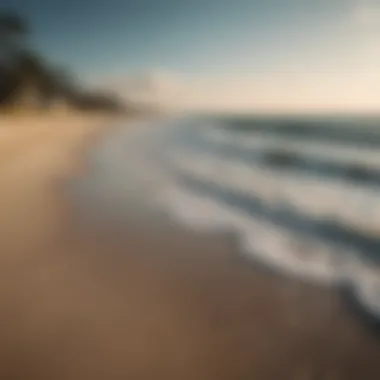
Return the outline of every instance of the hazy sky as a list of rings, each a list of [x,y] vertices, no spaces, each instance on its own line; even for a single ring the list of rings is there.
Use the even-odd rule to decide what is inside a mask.
[[[176,90],[176,100],[197,107],[247,111],[252,110],[380,110],[380,0],[153,0],[65,0],[1,0],[29,17],[34,28],[36,44],[57,62],[67,63],[87,81],[109,83],[123,92],[128,76],[153,70]]]

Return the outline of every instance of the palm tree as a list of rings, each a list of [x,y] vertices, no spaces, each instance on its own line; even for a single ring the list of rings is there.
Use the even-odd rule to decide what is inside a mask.
[[[53,92],[54,82],[54,76],[52,71],[49,67],[44,58],[30,48],[27,40],[30,30],[28,23],[17,13],[10,11],[4,11],[0,13],[0,65],[0,74],[3,91],[0,90],[0,100],[15,100],[19,103],[31,103],[35,105],[46,99]]]
[[[19,81],[19,77],[17,73],[17,63],[21,52],[26,44],[26,37],[29,32],[29,28],[26,21],[16,13],[11,11],[2,11],[0,14],[0,104],[9,102],[15,94]]]
[[[14,58],[15,54],[17,56],[20,51],[25,47],[26,43],[26,38],[30,31],[29,27],[26,21],[20,16],[16,13],[11,11],[4,11],[0,13],[0,56],[4,59],[8,60]]]
[[[48,106],[57,100],[62,100],[76,107],[88,109],[104,108],[109,109],[117,109],[121,108],[119,100],[104,94],[87,93],[80,90],[77,80],[65,69],[53,67],[43,56],[29,46],[28,38],[30,31],[28,23],[17,13],[10,11],[0,11],[0,106],[9,104],[29,108],[42,107]]]
[[[15,12],[11,11],[0,11],[0,28],[4,33],[8,33],[10,35],[26,35],[30,30],[28,25],[25,19],[23,19],[20,15]]]

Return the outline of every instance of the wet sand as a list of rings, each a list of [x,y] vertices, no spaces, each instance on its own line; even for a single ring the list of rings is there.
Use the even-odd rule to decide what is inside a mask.
[[[221,380],[270,379],[380,379],[380,339],[338,292],[306,285],[274,276],[238,255],[233,239],[221,236],[201,235],[155,219],[147,221],[129,218],[110,224],[108,220],[93,223],[90,215],[80,215],[67,190],[69,182],[86,175],[88,162],[84,161],[84,151],[101,138],[104,129],[98,127],[99,121],[66,121],[67,128],[41,126],[24,133],[9,132],[2,144],[0,127],[0,306],[2,310],[0,336],[0,379],[60,379],[64,380],[109,379]]]

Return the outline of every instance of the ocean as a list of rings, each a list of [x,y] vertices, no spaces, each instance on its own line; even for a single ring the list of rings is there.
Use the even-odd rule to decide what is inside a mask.
[[[112,203],[120,213],[121,201],[127,192],[136,210],[142,205],[158,209],[176,223],[200,231],[227,231],[236,235],[238,252],[281,275],[327,287],[343,286],[349,288],[358,303],[371,315],[380,318],[380,118],[350,117],[265,117],[199,115],[136,123],[135,127],[121,125],[103,144],[94,164],[104,165],[104,157],[108,155],[107,173],[110,181],[103,181],[101,191],[113,194]],[[111,210],[113,205],[107,204],[104,209]]]

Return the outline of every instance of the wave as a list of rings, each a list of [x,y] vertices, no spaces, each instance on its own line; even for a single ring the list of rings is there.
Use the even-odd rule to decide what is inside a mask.
[[[240,250],[249,257],[267,265],[281,273],[294,276],[300,279],[326,285],[349,285],[362,305],[380,318],[380,273],[377,264],[380,258],[380,253],[376,243],[370,255],[359,249],[354,237],[364,233],[363,244],[369,249],[368,241],[365,235],[369,231],[374,241],[378,241],[379,214],[377,210],[380,205],[380,197],[376,189],[358,185],[349,185],[342,181],[320,177],[313,180],[308,177],[261,168],[251,162],[233,161],[228,155],[218,154],[221,150],[206,150],[212,140],[212,134],[215,126],[201,124],[198,119],[194,124],[177,124],[178,129],[172,131],[176,138],[169,140],[165,153],[167,169],[176,169],[170,173],[175,177],[174,184],[163,192],[159,201],[168,212],[192,228],[212,230],[232,230],[239,236]],[[334,218],[337,223],[336,233],[339,229],[342,221],[349,228],[342,234],[331,234],[328,240],[321,238],[321,234],[311,234],[303,220],[291,228],[292,220],[285,217],[282,224],[253,213],[249,214],[243,209],[248,207],[245,202],[240,207],[220,196],[216,196],[215,187],[228,191],[236,197],[243,192],[246,196],[259,198],[271,206],[281,203],[294,208],[298,214],[301,210],[309,217]],[[225,141],[219,141],[220,146],[227,143],[234,147],[243,145],[252,151],[261,143],[261,150],[266,148],[262,141],[249,145],[256,136],[246,136],[244,143],[239,135],[227,135],[224,130],[221,135]],[[361,164],[377,164],[378,153],[362,151],[358,158]],[[207,195],[198,192],[191,186],[191,181],[212,183],[214,187]],[[342,141],[338,145],[339,149],[344,151],[344,159],[340,163],[348,162],[348,150]],[[201,147],[196,143],[202,139],[208,143]],[[314,154],[317,155],[317,145],[313,144]],[[326,156],[321,144],[321,157]],[[184,176],[192,180],[188,182],[182,180]],[[331,220],[326,222],[328,228],[332,226]],[[355,164],[354,158],[350,157],[349,162]],[[369,156],[372,162],[364,162]],[[339,159],[339,151],[334,154]],[[357,134],[351,131],[350,136]],[[181,142],[185,141],[186,149]],[[368,260],[368,256],[376,261]],[[333,152],[332,145],[329,153]]]
[[[344,182],[322,177],[314,180],[287,172],[278,172],[246,162],[237,161],[207,149],[209,145],[197,146],[200,137],[212,140],[209,130],[215,128],[215,121],[198,118],[166,120],[138,125],[131,132],[131,126],[121,126],[96,152],[95,164],[104,166],[103,171],[109,171],[109,180],[101,186],[111,188],[120,204],[127,195],[133,205],[139,204],[155,208],[184,225],[200,231],[230,231],[236,233],[239,251],[249,258],[281,274],[325,286],[349,286],[361,306],[380,319],[380,238],[376,235],[380,224],[380,198],[375,190],[361,185],[351,186]],[[241,145],[241,138],[232,138],[220,144]],[[214,139],[213,144],[218,150],[218,143]],[[252,149],[245,143],[245,149]]]
[[[257,218],[248,217],[235,208],[227,206],[214,200],[194,194],[176,186],[170,186],[157,200],[158,204],[177,222],[187,225],[191,229],[214,232],[225,231],[235,232],[237,237],[237,247],[239,252],[280,274],[297,278],[299,280],[323,286],[337,286],[350,287],[354,295],[361,305],[373,315],[380,319],[380,273],[358,256],[355,252],[345,248],[332,247],[316,239],[307,239],[301,234],[293,233],[289,234],[287,230]]]

